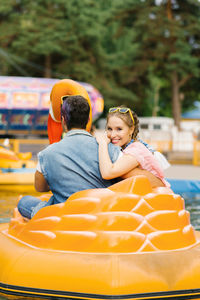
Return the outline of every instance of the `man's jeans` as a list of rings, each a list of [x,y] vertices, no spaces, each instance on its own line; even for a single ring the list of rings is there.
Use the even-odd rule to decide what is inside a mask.
[[[21,215],[26,218],[31,219],[36,213],[38,211],[42,208],[49,205],[53,204],[53,199],[50,198],[48,202],[46,201],[42,201],[36,197],[31,196],[27,195],[27,196],[22,197],[18,203],[18,209]]]

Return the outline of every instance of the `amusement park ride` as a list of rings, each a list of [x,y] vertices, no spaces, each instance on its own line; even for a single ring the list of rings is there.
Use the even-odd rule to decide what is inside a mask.
[[[152,187],[150,181],[144,176],[134,176],[121,181],[107,188],[86,189],[72,194],[65,202],[41,208],[30,221],[22,217],[16,207],[9,223],[0,224],[0,293],[11,296],[53,299],[117,300],[200,299],[200,233],[194,229],[190,222],[189,212],[185,208],[184,199],[167,187]],[[50,128],[48,123],[48,136],[55,142],[57,131],[56,121],[60,120],[60,108],[62,95],[82,95],[90,102],[87,92],[77,83],[70,80],[59,83],[59,89],[51,97],[52,110]],[[39,199],[48,200],[51,194],[43,194]],[[90,130],[91,124],[89,119],[86,129]],[[13,158],[11,153],[7,153],[8,157]]]
[[[47,135],[47,126],[49,110],[50,96],[50,92],[54,84],[60,80],[57,79],[24,77],[0,76],[0,135],[8,137],[17,137],[20,135],[38,136]],[[78,82],[86,89],[91,101],[93,121],[103,112],[104,106],[104,101],[102,96],[98,90],[95,87],[88,83],[82,82]]]
[[[57,79],[22,77],[0,76],[0,134],[1,138],[11,138],[18,139],[23,136],[30,141],[30,144],[33,144],[34,139],[38,137],[47,137],[47,127],[50,103],[50,94],[52,87],[60,80]],[[4,145],[3,142],[0,142],[0,189],[3,190],[27,191],[29,192],[34,190],[34,186],[33,186],[36,163],[31,159],[32,154],[31,152],[23,153],[20,151],[16,153]],[[92,116],[93,122],[103,112],[104,106],[104,101],[102,96],[97,89],[90,84],[82,82],[78,82],[85,88],[90,98],[92,111]]]

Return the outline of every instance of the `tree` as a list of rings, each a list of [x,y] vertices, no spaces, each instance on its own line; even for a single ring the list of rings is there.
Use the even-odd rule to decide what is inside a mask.
[[[25,65],[27,71],[36,76],[41,75],[47,77],[70,77],[78,80],[89,81],[95,77],[97,67],[100,63],[101,51],[101,47],[99,41],[99,37],[104,29],[101,23],[98,8],[98,4],[91,0],[71,0],[67,1],[63,0],[43,0],[31,1],[23,0],[15,2],[10,0],[10,11],[7,7],[5,19],[3,24],[6,24],[6,16],[9,20],[10,24],[14,25],[15,29],[10,38],[9,43],[5,43],[5,49],[10,56],[16,61],[16,65],[20,67]],[[1,0],[3,1],[0,5],[0,15],[6,5],[6,0]],[[23,73],[19,75],[27,75]]]
[[[168,39],[170,42],[169,47],[168,66],[166,66],[167,72],[171,74],[172,96],[172,108],[173,116],[175,121],[175,125],[180,129],[181,107],[181,102],[184,98],[184,94],[181,94],[181,89],[191,78],[198,77],[199,73],[200,53],[200,37],[199,33],[200,23],[200,3],[197,1],[176,1],[168,0],[167,3],[168,31],[169,35]]]
[[[133,108],[141,116],[156,114],[161,115],[173,116],[178,127],[180,120],[181,110],[191,106],[194,101],[200,98],[198,79],[200,68],[199,60],[200,42],[199,26],[200,20],[200,2],[196,0],[108,0],[39,0],[35,1],[23,0],[16,1],[10,0],[0,0],[0,55],[2,59],[1,69],[3,75],[15,75],[43,77],[70,78],[75,80],[89,82],[98,88],[104,96],[106,106],[124,104]],[[159,102],[159,110],[155,111],[157,104]]]
[[[115,9],[112,20],[116,23],[116,47],[112,56],[116,58],[120,67],[116,68],[116,61],[113,65],[113,71],[115,71],[115,80],[117,80],[127,89],[133,92],[137,101],[135,103],[137,110],[141,113],[153,108],[153,101],[148,97],[152,94],[151,89],[155,90],[155,95],[150,97],[156,99],[156,93],[162,97],[163,95],[167,96],[166,100],[161,98],[161,106],[167,101],[171,100],[172,115],[178,128],[180,124],[181,108],[181,101],[184,102],[184,90],[191,78],[198,78],[199,72],[199,55],[200,37],[199,33],[200,11],[200,2],[192,0],[182,1],[175,0],[151,1],[137,1],[125,0],[124,2],[116,1]],[[161,87],[154,88],[155,78],[161,83]],[[120,44],[124,46],[121,49],[121,57],[116,49]],[[163,90],[170,88],[170,92],[163,94]],[[114,36],[111,39],[113,45]],[[195,101],[194,97],[191,101]],[[197,91],[200,88],[196,87]]]

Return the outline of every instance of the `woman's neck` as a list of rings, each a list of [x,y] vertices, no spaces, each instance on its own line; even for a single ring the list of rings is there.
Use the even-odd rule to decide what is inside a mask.
[[[123,151],[125,148],[126,148],[136,140],[132,139],[128,142],[128,143],[122,146]]]

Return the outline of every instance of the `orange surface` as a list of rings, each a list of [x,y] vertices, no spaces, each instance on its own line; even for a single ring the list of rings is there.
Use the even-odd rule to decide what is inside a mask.
[[[0,147],[0,189],[2,191],[12,191],[25,193],[26,192],[35,192],[34,183],[34,171],[36,167],[36,162],[30,160],[32,156],[32,152],[20,153],[15,154],[15,152],[2,147]],[[1,168],[10,169],[19,169],[20,172],[13,172],[10,170],[5,171],[1,169]]]
[[[25,242],[34,246],[56,250],[63,250],[93,252],[127,253],[172,250],[193,246],[197,241],[194,230],[190,223],[189,213],[185,210],[183,198],[170,192],[167,188],[162,188],[152,189],[146,177],[142,176],[138,176],[136,181],[131,178],[114,185],[108,189],[85,190],[74,194],[64,203],[47,207],[39,211],[29,223],[24,225],[22,230],[18,231],[17,222],[18,218],[16,217],[10,222],[9,233],[17,237]],[[13,229],[13,221],[15,225]],[[20,220],[19,224],[22,225]]]
[[[49,117],[48,122],[48,134],[50,143],[53,143],[59,141],[61,137],[62,132],[61,119],[61,97],[65,95],[80,95],[84,97],[88,102],[90,106],[90,115],[88,123],[86,128],[89,132],[90,131],[92,122],[92,113],[91,102],[87,92],[85,88],[77,82],[70,79],[62,79],[54,85],[51,91],[50,98],[52,109],[53,115],[55,120],[53,120],[52,116]]]
[[[30,160],[32,156],[32,154],[31,152],[19,153],[15,153],[14,151],[1,147],[0,148],[0,168],[34,168],[36,167],[36,163],[35,162]]]
[[[19,159],[18,157],[14,152],[3,147],[0,147],[0,164],[1,162],[1,161],[5,160],[18,161]]]
[[[43,208],[30,221],[26,222],[15,208],[15,213],[9,225],[0,229],[0,241],[1,245],[0,254],[0,283],[16,286],[75,293],[106,295],[122,295],[132,294],[126,299],[142,299],[137,297],[138,293],[151,293],[170,292],[175,293],[184,290],[181,295],[189,295],[194,288],[193,295],[200,287],[200,258],[199,235],[193,228],[190,223],[189,213],[185,210],[184,199],[165,188],[152,189],[147,178],[143,176],[127,179],[106,189],[87,190],[75,193],[64,203]],[[91,299],[81,294],[76,297]],[[152,300],[158,296],[148,294]],[[44,195],[43,200],[48,199],[50,195]]]

